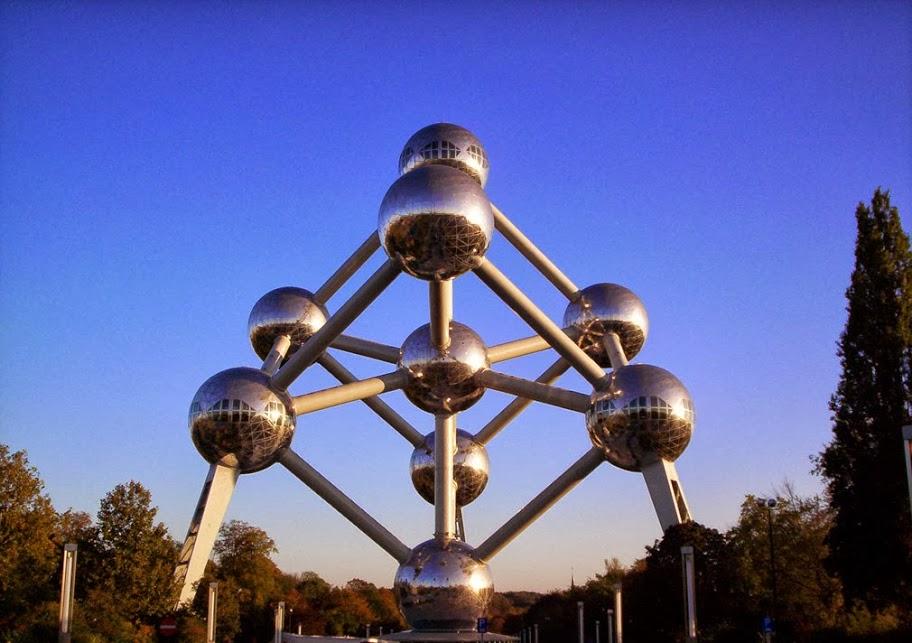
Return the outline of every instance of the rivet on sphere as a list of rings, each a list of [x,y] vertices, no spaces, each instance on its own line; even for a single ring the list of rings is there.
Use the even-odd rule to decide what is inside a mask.
[[[574,327],[579,333],[578,344],[591,358],[604,368],[613,367],[602,341],[605,333],[614,332],[619,336],[622,347],[628,360],[633,358],[641,349],[648,335],[649,327],[648,317],[644,305],[637,295],[623,286],[607,283],[599,283],[587,287],[580,291],[568,305],[565,311],[563,322],[564,327]]]
[[[444,352],[440,352],[431,339],[429,323],[420,327],[407,337],[400,350],[399,367],[407,370],[410,378],[403,392],[413,404],[430,413],[441,414],[455,413],[469,408],[483,395],[485,388],[477,383],[477,375],[489,366],[486,347],[479,336],[468,327],[457,322],[450,322],[450,345]]]
[[[457,449],[454,455],[454,478],[457,487],[456,496],[456,505],[461,506],[468,505],[482,493],[488,481],[489,471],[489,460],[486,448],[474,440],[471,434],[462,430],[457,430],[456,445]],[[424,444],[415,448],[411,456],[410,465],[411,478],[414,486],[419,495],[430,503],[434,502],[435,459],[434,451],[435,433],[432,432],[425,436]]]
[[[632,471],[640,471],[644,465],[658,460],[675,461],[690,443],[695,421],[694,407],[689,393],[682,383],[667,370],[652,365],[638,364],[618,368],[609,375],[604,387],[593,393],[590,407],[586,413],[586,425],[593,445],[602,449],[607,460],[618,467]]]
[[[315,333],[324,325],[328,316],[325,307],[315,301],[313,293],[303,288],[291,287],[281,287],[268,292],[259,299],[252,309],[248,321],[248,332],[251,343],[257,355],[263,360],[268,355],[276,338],[282,335],[289,336],[291,343],[286,355],[285,360],[297,350]]]
[[[463,171],[484,187],[488,178],[489,166],[487,155],[479,139],[470,131],[460,126],[447,123],[437,123],[423,128],[411,136],[404,146],[399,159],[399,171],[401,175],[423,166],[431,164],[447,165]]]
[[[478,617],[487,614],[487,609],[494,592],[493,581],[487,565],[475,557],[473,548],[458,540],[452,540],[443,546],[435,540],[429,540],[415,547],[406,561],[400,565],[395,576],[394,589],[400,608],[406,620],[414,630],[425,631],[474,632]]]
[[[481,187],[465,173],[444,165],[425,165],[402,176],[394,182],[385,195],[380,207],[378,222],[378,233],[383,247],[390,258],[398,262],[406,273],[425,280],[443,280],[453,278],[479,266],[490,244],[494,226],[494,219],[490,202]]]
[[[239,367],[221,371],[204,382],[192,400],[189,413],[189,426],[193,442],[200,453],[208,462],[238,469],[244,474],[264,469],[274,463],[284,449],[290,445],[295,427],[295,417],[290,396],[271,387],[268,375],[256,368]]]

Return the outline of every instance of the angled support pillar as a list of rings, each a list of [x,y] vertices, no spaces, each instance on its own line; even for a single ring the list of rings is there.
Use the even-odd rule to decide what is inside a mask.
[[[673,525],[691,521],[691,515],[678,476],[674,463],[660,459],[643,466],[642,472],[661,527],[664,532]]]

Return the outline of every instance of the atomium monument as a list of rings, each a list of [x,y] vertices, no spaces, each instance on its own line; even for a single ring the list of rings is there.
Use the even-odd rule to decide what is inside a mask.
[[[662,529],[691,518],[674,463],[691,441],[695,411],[688,391],[673,374],[656,366],[628,363],[642,348],[650,330],[642,300],[625,287],[603,282],[579,289],[489,199],[484,190],[490,165],[480,141],[468,130],[451,124],[434,124],[419,131],[406,142],[399,159],[399,174],[380,203],[377,228],[315,292],[289,286],[270,291],[255,303],[249,317],[249,339],[263,366],[229,368],[206,380],[191,401],[188,419],[192,440],[210,468],[175,571],[181,588],[178,605],[190,601],[210,554],[238,477],[280,463],[396,560],[394,587],[402,613],[412,630],[383,637],[390,641],[476,641],[476,620],[485,614],[494,590],[489,561],[567,492],[605,461],[621,469],[643,474]],[[410,476],[417,493],[435,506],[433,538],[407,546],[291,449],[297,416],[360,400],[411,444]],[[473,547],[466,541],[461,508],[480,496],[488,481],[489,461],[485,445],[534,401],[580,412],[580,433],[587,432],[592,447],[495,532]],[[401,273],[428,282],[430,322],[414,330],[398,348],[343,334],[346,329]],[[453,320],[453,280],[471,271],[535,331],[533,336],[489,347],[472,328]],[[549,318],[485,256],[496,230],[568,299],[561,326]],[[517,397],[474,434],[457,426],[457,415],[477,402],[488,388]],[[558,359],[534,381],[499,371],[499,363],[551,348]],[[434,430],[426,434],[413,427],[379,397],[395,389],[434,418]],[[305,370],[316,363],[341,382],[339,386],[292,397],[286,389]],[[332,297],[381,246],[388,258],[346,302],[329,307]],[[356,354],[392,365],[378,376],[358,381],[331,353],[330,349]],[[571,367],[592,386],[591,392],[573,392],[552,384]],[[485,640],[515,640],[490,633]]]

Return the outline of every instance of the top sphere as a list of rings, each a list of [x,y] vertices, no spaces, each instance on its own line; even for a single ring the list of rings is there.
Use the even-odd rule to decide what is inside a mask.
[[[247,367],[238,367],[219,372],[204,382],[192,400],[189,413],[189,423],[192,439],[199,452],[210,463],[238,469],[243,473],[258,471],[271,465],[291,442],[295,427],[295,417],[290,396],[284,391],[276,390],[271,386],[268,375],[261,370]]]
[[[674,461],[681,455],[689,443],[692,435],[695,419],[694,407],[689,393],[680,380],[667,370],[652,365],[638,364],[620,367],[610,373],[605,386],[593,393],[591,404],[586,413],[586,425],[593,445],[603,450],[606,459],[615,466],[632,471],[640,471],[644,465],[660,460]]]
[[[619,336],[621,345],[628,360],[638,354],[644,344],[648,334],[649,324],[645,308],[638,296],[628,289],[620,285],[608,283],[599,283],[587,287],[578,292],[566,308],[563,321],[564,327],[573,327],[579,331],[578,344],[591,358],[604,368],[613,366],[603,344],[603,337],[606,333],[613,332]]]
[[[424,165],[405,174],[395,181],[386,193],[380,207],[378,222],[378,233],[382,244],[389,257],[398,262],[404,271],[416,277],[427,280],[447,280],[479,267],[490,244],[494,227],[494,218],[490,202],[481,187],[464,173],[444,165]]]
[[[302,288],[292,287],[281,287],[268,292],[258,300],[251,311],[248,321],[248,332],[251,343],[257,355],[263,360],[267,357],[275,341],[279,336],[288,335],[291,343],[286,355],[285,360],[297,350],[318,330],[323,326],[328,316],[326,308],[315,301],[313,293]]]
[[[489,165],[486,153],[479,139],[470,131],[460,126],[447,123],[437,123],[423,128],[411,136],[404,146],[399,159],[399,171],[401,175],[424,165],[433,164],[449,165],[463,171],[484,187],[488,177]]]

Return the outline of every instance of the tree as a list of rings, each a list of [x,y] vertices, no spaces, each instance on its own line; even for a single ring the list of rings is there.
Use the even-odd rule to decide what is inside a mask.
[[[847,600],[859,599],[875,609],[896,602],[908,613],[912,613],[912,535],[900,427],[909,421],[912,394],[912,257],[897,209],[890,204],[889,193],[877,189],[869,206],[861,202],[856,209],[857,234],[854,269],[846,295],[848,318],[837,347],[842,369],[836,391],[830,402],[833,438],[817,459],[817,470],[825,480],[835,519],[827,540],[830,550],[828,564],[840,575]]]
[[[21,617],[42,602],[54,599],[53,578],[58,558],[58,549],[52,539],[56,522],[56,514],[49,498],[43,492],[43,484],[36,469],[30,465],[24,450],[11,453],[7,445],[0,443],[0,639],[13,630],[14,625],[27,626],[29,620]]]
[[[102,499],[97,516],[97,539],[95,545],[97,560],[87,574],[89,586],[86,612],[92,615],[90,622],[92,629],[112,640],[151,640],[154,635],[154,625],[158,618],[172,611],[175,592],[173,575],[178,553],[176,543],[170,538],[165,525],[153,522],[158,510],[151,505],[151,494],[139,482],[131,481],[117,486]]]

